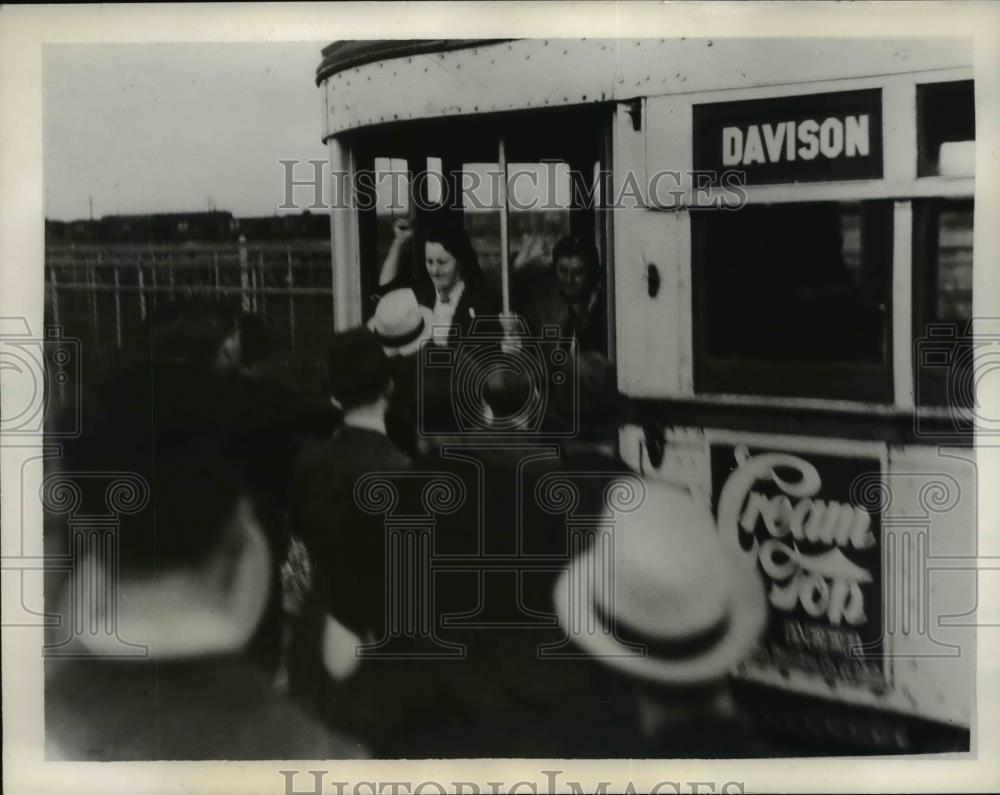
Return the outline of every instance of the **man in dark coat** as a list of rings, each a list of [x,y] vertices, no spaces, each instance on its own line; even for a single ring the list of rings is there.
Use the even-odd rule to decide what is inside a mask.
[[[376,335],[366,328],[335,334],[329,353],[329,383],[331,398],[343,409],[343,423],[330,438],[307,449],[298,461],[295,474],[293,520],[295,531],[306,545],[312,566],[314,585],[293,641],[290,670],[296,697],[340,725],[352,720],[352,713],[365,710],[364,698],[373,695],[356,684],[359,671],[364,669],[361,647],[381,640],[386,630],[387,592],[386,566],[387,532],[385,516],[369,511],[364,494],[369,475],[377,478],[390,503],[396,502],[403,511],[409,499],[406,475],[412,470],[412,463],[387,437],[385,415],[392,389],[391,366]]]
[[[366,474],[385,473],[388,480],[411,469],[413,464],[388,439],[384,420],[392,385],[390,365],[375,334],[365,329],[357,329],[336,335],[330,349],[329,376],[331,397],[344,409],[343,423],[330,438],[307,449],[298,462],[295,479],[294,520],[296,531],[306,543],[313,564],[327,586],[326,598],[328,613],[361,639],[379,636],[384,610],[384,519],[363,509],[356,492]]]
[[[616,682],[600,666],[579,656],[545,656],[543,649],[559,647],[563,639],[555,623],[551,590],[574,545],[567,516],[554,509],[555,493],[565,486],[578,491],[578,510],[600,521],[609,465],[600,452],[597,429],[578,440],[569,460],[558,439],[540,436],[535,426],[542,394],[526,370],[516,370],[516,357],[491,360],[494,366],[484,374],[480,420],[467,419],[476,431],[441,437],[419,464],[425,472],[445,471],[459,478],[468,497],[458,510],[440,518],[435,527],[434,552],[449,559],[450,567],[435,574],[434,621],[441,640],[463,645],[463,657],[412,663],[392,677],[386,663],[383,699],[391,687],[423,695],[425,707],[414,707],[411,695],[407,708],[417,719],[397,721],[393,731],[375,749],[377,754],[422,757],[625,756],[631,735],[625,728],[632,709],[631,692],[615,693]],[[593,378],[586,379],[586,418],[616,429],[617,407],[592,394]],[[394,695],[384,711],[399,712],[401,701]],[[552,486],[547,506],[540,505],[540,488],[548,493]],[[590,409],[598,406],[607,413],[597,418]],[[615,732],[600,728],[612,720]]]
[[[551,266],[541,274],[534,268],[526,268],[518,275],[515,304],[528,320],[532,333],[536,336],[543,336],[545,328],[558,327],[561,338],[574,340],[579,350],[608,354],[607,301],[602,272],[595,249],[568,235],[560,239],[553,248]]]

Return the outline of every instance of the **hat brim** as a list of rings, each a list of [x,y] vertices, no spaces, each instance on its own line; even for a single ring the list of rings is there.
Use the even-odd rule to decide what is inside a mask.
[[[433,331],[434,316],[430,309],[422,305],[418,305],[424,325],[420,335],[413,340],[401,346],[382,345],[387,357],[404,357],[416,353],[424,342],[431,338]],[[369,320],[367,325],[370,330],[375,331],[374,317]]]
[[[759,640],[767,620],[767,601],[764,595],[762,582],[755,569],[734,550],[724,549],[721,553],[731,557],[734,575],[728,630],[718,643],[702,654],[681,659],[672,659],[650,656],[646,650],[624,645],[608,633],[599,630],[575,632],[570,630],[570,626],[598,628],[602,625],[595,613],[592,596],[588,591],[576,605],[571,598],[571,574],[594,570],[593,551],[589,551],[575,560],[558,578],[554,594],[556,614],[567,637],[595,659],[626,674],[669,685],[695,685],[725,676],[749,653]]]

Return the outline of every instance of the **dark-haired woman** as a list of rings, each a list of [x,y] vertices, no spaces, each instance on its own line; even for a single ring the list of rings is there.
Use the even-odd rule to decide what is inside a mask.
[[[432,311],[434,329],[433,342],[438,345],[449,345],[469,336],[473,331],[492,333],[497,330],[495,318],[500,314],[500,306],[493,293],[486,284],[474,249],[465,230],[456,223],[429,224],[420,234],[424,267],[410,278],[400,272],[400,254],[405,243],[413,237],[412,226],[404,218],[394,223],[394,238],[380,272],[378,293],[382,294],[398,287],[411,286],[419,303]]]

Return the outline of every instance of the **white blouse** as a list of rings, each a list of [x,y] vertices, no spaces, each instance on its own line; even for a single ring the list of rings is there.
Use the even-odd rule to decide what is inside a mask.
[[[456,309],[464,291],[464,281],[458,281],[447,296],[442,297],[440,293],[436,294],[435,303],[433,309],[433,343],[440,346],[447,346],[449,331],[453,322]]]

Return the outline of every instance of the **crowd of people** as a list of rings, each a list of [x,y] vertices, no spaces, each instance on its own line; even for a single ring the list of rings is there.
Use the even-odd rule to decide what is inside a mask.
[[[188,300],[161,306],[143,339],[88,393],[82,435],[71,443],[57,473],[81,494],[74,516],[109,517],[108,479],[129,472],[148,484],[148,496],[111,516],[113,553],[80,545],[65,511],[49,510],[47,554],[73,550],[77,574],[52,592],[57,614],[96,616],[105,631],[74,633],[46,662],[46,738],[51,759],[255,759],[502,757],[716,757],[769,755],[731,696],[728,671],[757,643],[767,613],[761,584],[718,540],[711,516],[680,486],[640,479],[617,456],[617,434],[630,412],[600,346],[597,265],[579,242],[568,238],[554,247],[551,292],[540,291],[525,324],[502,313],[478,274],[474,250],[461,228],[421,229],[426,281],[403,278],[399,250],[411,231],[400,224],[369,322],[331,337],[322,399],[310,398],[262,375],[258,366],[268,352],[260,321],[216,301]],[[558,318],[560,356],[536,370],[521,368],[526,342],[551,317]],[[449,366],[434,366],[431,353],[452,351]],[[82,576],[97,577],[106,587],[82,588]]]

